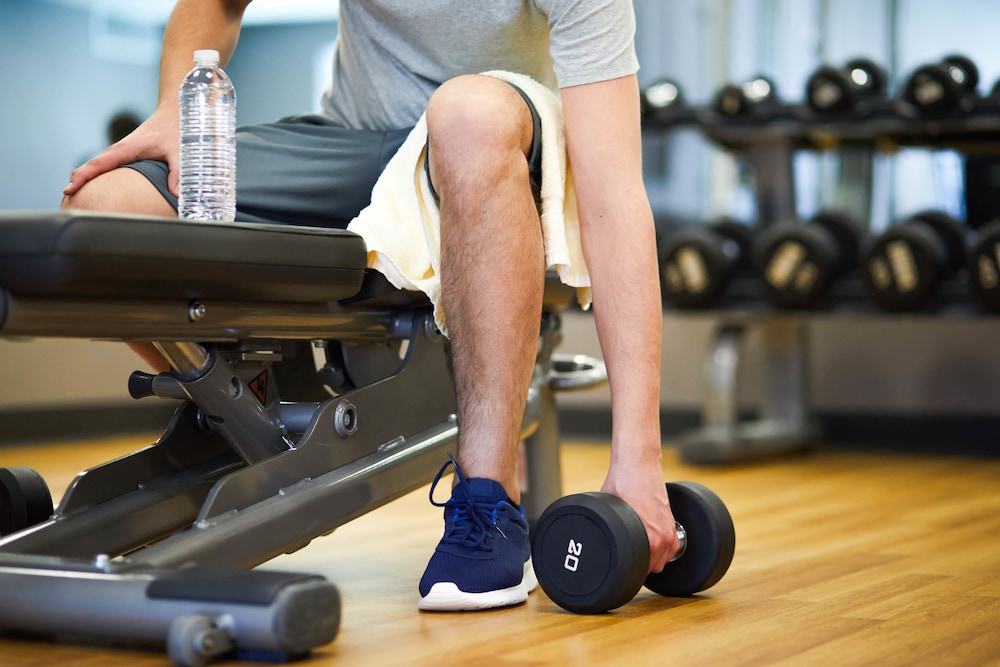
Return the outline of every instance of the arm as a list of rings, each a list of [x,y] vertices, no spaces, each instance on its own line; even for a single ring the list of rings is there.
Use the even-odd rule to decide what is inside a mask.
[[[602,490],[623,498],[640,514],[651,542],[651,571],[659,571],[678,549],[673,517],[669,509],[661,467],[661,445],[659,423],[659,397],[662,315],[653,219],[642,180],[638,85],[634,75],[608,81],[564,88],[562,94],[569,158],[575,180],[584,252],[591,277],[595,319],[600,343],[609,374],[613,419],[611,464]]]
[[[193,65],[192,57],[195,49],[217,49],[220,53],[220,60],[225,65],[235,49],[239,34],[244,10],[251,0],[178,0],[166,25],[161,56],[158,102],[156,110],[143,124],[127,137],[75,170],[71,175],[69,185],[62,191],[67,196],[75,193],[84,183],[101,174],[124,164],[142,159],[155,159],[167,162],[170,172],[167,187],[176,194],[178,181],[178,91],[183,78]]]

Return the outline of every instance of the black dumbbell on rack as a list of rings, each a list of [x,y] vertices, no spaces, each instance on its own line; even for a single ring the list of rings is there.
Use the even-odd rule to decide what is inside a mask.
[[[640,98],[641,110],[644,117],[666,110],[679,107],[685,104],[683,93],[679,85],[675,81],[668,79],[661,79],[646,87],[641,91]]]
[[[661,278],[664,297],[669,304],[678,309],[704,309],[717,305],[733,279],[741,272],[750,277],[752,269],[751,249],[753,232],[749,226],[731,219],[723,218],[709,224],[689,225],[666,234],[660,244],[660,258]]]
[[[956,275],[965,266],[967,245],[965,228],[960,222],[943,212],[927,211],[917,214],[870,240],[863,251],[861,276],[870,299],[878,309],[893,312],[919,311],[931,305],[943,282],[948,278]]]
[[[768,78],[764,76],[756,76],[742,85],[728,84],[722,87],[715,95],[712,102],[712,109],[718,116],[731,120],[767,120],[774,117],[781,106],[774,83]]]
[[[979,81],[978,69],[973,61],[962,55],[952,55],[942,59],[939,63],[925,65],[915,70],[908,79],[903,92],[903,99],[913,107],[920,116],[932,119],[963,115],[973,110],[978,100],[977,88]]]
[[[648,574],[650,551],[645,528],[635,511],[621,499],[606,493],[586,493],[567,496],[556,501],[543,512],[532,535],[532,561],[540,586],[556,604],[571,612],[589,614],[602,613],[620,607],[632,599],[643,586],[665,597],[686,597],[707,589],[717,583],[729,569],[735,549],[735,531],[730,513],[717,495],[702,485],[690,482],[666,484],[670,505],[676,521],[682,550],[660,573]]]
[[[842,69],[826,65],[817,69],[808,79],[805,96],[807,105],[815,112],[821,114],[843,114],[866,115],[871,111],[872,101],[885,98],[888,85],[888,78],[884,70],[872,60],[861,58],[849,60]]]
[[[864,231],[862,225],[848,214],[832,211],[822,211],[806,222],[795,221],[774,224],[757,233],[753,246],[754,261],[764,298],[778,309],[811,309],[828,305],[828,298],[836,281],[856,272]]]
[[[694,125],[698,123],[702,110],[687,104],[682,89],[678,83],[671,79],[661,79],[642,89],[640,96],[640,106],[642,118],[645,127],[675,128],[682,125]]]
[[[1000,314],[1000,219],[986,224],[977,231],[976,236],[969,253],[967,269],[969,290],[974,300],[983,311]]]

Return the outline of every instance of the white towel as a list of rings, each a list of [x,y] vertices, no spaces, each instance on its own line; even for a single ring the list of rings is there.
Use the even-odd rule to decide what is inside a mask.
[[[443,333],[447,334],[440,280],[440,215],[432,194],[424,166],[427,129],[423,115],[374,185],[371,203],[349,224],[348,229],[362,236],[367,244],[368,267],[380,271],[396,288],[423,291],[433,303],[436,324]],[[561,101],[554,92],[527,76],[503,71],[492,71],[484,73],[516,85],[531,99],[541,119],[542,169],[541,196],[541,222],[547,266],[556,270],[562,282],[577,289],[577,300],[586,309],[591,303],[590,279],[584,260],[573,180],[567,159]]]

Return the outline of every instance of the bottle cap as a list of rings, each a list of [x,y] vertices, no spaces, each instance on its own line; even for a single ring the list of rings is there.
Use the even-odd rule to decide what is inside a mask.
[[[194,53],[194,61],[197,66],[214,66],[218,65],[220,58],[218,50],[205,50],[196,50]]]

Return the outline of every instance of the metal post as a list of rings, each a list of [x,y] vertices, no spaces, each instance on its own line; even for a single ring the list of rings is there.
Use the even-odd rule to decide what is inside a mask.
[[[776,138],[771,141],[760,140],[753,143],[746,151],[745,158],[753,166],[755,174],[758,216],[757,225],[766,225],[794,219],[797,213],[794,185],[795,181],[793,170],[793,152],[791,142],[783,138]]]
[[[737,324],[721,323],[707,350],[703,368],[703,427],[681,435],[681,456],[687,463],[711,465],[756,460],[804,449],[817,439],[820,430],[809,418],[807,408],[807,333],[804,321],[793,317],[764,317]],[[760,353],[763,357],[760,396],[760,417],[749,421],[739,421],[739,371],[742,357],[746,352],[742,341],[749,323],[759,327]]]
[[[764,390],[761,395],[762,401],[762,415],[767,419],[779,420],[790,428],[804,425],[806,421],[807,383],[807,371],[806,366],[808,337],[805,322],[795,317],[773,317],[760,320],[758,326],[759,336],[763,360]]]
[[[839,171],[832,205],[835,210],[849,214],[865,225],[871,219],[873,190],[874,148],[870,142],[863,144],[842,144],[837,152],[839,157]]]
[[[738,425],[739,409],[737,402],[740,360],[745,330],[745,326],[740,323],[723,323],[717,330],[705,355],[702,367],[703,397],[702,415],[703,425],[710,430],[732,434]]]

